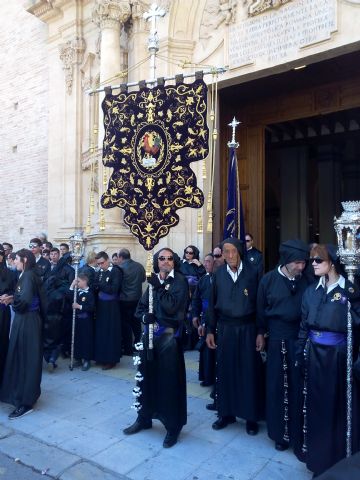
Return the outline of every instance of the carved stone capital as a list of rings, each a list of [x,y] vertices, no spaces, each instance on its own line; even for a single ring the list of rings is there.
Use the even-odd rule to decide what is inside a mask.
[[[131,7],[128,0],[96,0],[95,5],[92,12],[92,19],[94,23],[98,25],[100,29],[109,28],[116,28],[120,25],[125,23],[129,19],[131,15]]]
[[[64,43],[59,45],[59,49],[60,59],[63,64],[63,69],[65,73],[65,80],[66,84],[67,92],[70,95],[72,91],[74,69],[74,65],[82,63],[86,45],[84,38],[80,37],[75,37],[75,38]]]

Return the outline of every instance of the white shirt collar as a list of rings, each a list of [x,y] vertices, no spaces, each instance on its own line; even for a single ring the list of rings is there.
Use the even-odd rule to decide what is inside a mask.
[[[242,260],[241,262],[237,270],[238,271],[233,272],[229,266],[228,264],[227,267],[227,271],[230,275],[233,281],[236,282],[236,281],[240,274],[243,268],[243,265]]]
[[[282,266],[281,264],[278,268],[278,270],[279,274],[286,278],[290,281],[294,281],[295,279],[296,278],[286,276],[282,271],[282,269],[281,271]]]
[[[167,278],[170,277],[174,278],[174,269],[168,274]],[[157,274],[160,282],[162,284],[164,283],[165,279],[161,279],[160,277],[160,273]]]
[[[345,288],[345,278],[341,275],[340,275],[337,281],[327,287],[327,293],[329,293],[333,290],[338,286],[343,289]],[[321,287],[325,288],[325,276],[321,276],[318,283],[316,287],[316,291],[319,287]]]

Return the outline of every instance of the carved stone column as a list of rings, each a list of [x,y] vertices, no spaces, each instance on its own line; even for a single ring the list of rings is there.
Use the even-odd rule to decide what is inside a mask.
[[[100,58],[101,62],[100,73],[100,81],[102,82],[113,77],[121,71],[121,58],[120,35],[122,26],[130,17],[132,11],[128,0],[96,0],[92,15],[93,20],[99,27],[101,31],[101,37]]]
[[[121,30],[125,22],[130,18],[131,12],[130,4],[128,0],[95,0],[95,4],[92,13],[92,20],[100,29],[100,82],[107,84],[115,83],[117,84],[121,83],[119,79],[114,80],[114,77],[120,73],[122,69],[122,57],[120,37],[121,37]],[[104,210],[105,222],[105,226],[104,237],[115,235],[124,234],[127,229],[122,225],[119,207],[108,210]],[[99,114],[98,145],[102,146],[104,134],[102,109],[99,107]],[[101,193],[107,187],[103,185],[104,175],[104,167],[100,160],[98,172],[99,176],[99,186],[103,186]],[[99,101],[102,102],[105,94],[100,94]],[[109,170],[106,177],[109,178]],[[103,239],[107,243],[109,239]]]

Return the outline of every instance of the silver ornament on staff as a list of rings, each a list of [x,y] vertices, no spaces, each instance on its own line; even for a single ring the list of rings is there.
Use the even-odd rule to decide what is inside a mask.
[[[345,271],[347,272],[349,281],[354,282],[354,276],[359,268],[360,262],[360,201],[349,201],[342,202],[343,212],[339,218],[334,217],[334,227],[337,235],[338,251],[341,263],[344,264]],[[352,453],[352,403],[353,399],[352,384],[353,348],[352,315],[350,311],[351,305],[348,300],[347,321],[347,386],[346,390],[347,394],[347,411],[346,444],[346,456],[350,457]]]
[[[76,303],[78,287],[77,286],[78,275],[79,265],[80,261],[84,254],[85,246],[86,239],[82,236],[82,232],[77,232],[69,238],[70,248],[71,252],[72,264],[74,267],[75,273],[74,292],[73,303]],[[74,350],[75,332],[76,314],[76,310],[73,308],[72,319],[71,347],[71,352],[69,369],[73,371],[74,357]]]
[[[154,324],[147,324],[148,329],[147,354],[147,359],[151,362],[153,359],[153,352],[154,344],[153,346],[154,330]],[[148,257],[146,271],[146,276],[149,277],[151,276],[153,268],[153,254],[149,252]],[[149,307],[149,313],[153,313],[153,288],[151,284],[149,284],[149,296],[148,300],[149,304],[148,309]]]

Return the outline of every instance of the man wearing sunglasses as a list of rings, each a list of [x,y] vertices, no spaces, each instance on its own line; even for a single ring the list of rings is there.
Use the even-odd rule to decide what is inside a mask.
[[[51,271],[51,267],[50,262],[41,255],[42,251],[42,241],[38,238],[32,238],[29,243],[29,250],[34,254],[36,261],[36,265],[34,269],[35,273],[40,277],[43,282],[46,279]]]
[[[252,267],[256,269],[258,276],[258,280],[260,280],[263,274],[264,269],[263,260],[263,255],[261,251],[254,247],[254,241],[252,233],[246,233],[245,236],[246,250],[246,254],[245,259]]]
[[[300,240],[294,239],[283,242],[280,246],[280,265],[266,274],[260,281],[257,299],[257,323],[259,330],[263,333],[268,332],[267,361],[266,404],[266,414],[268,435],[275,443],[275,448],[280,451],[286,450],[292,444],[300,425],[296,414],[300,409],[298,404],[300,396],[298,372],[295,366],[295,351],[301,318],[301,305],[303,294],[309,284],[307,278],[303,273],[309,257],[309,249],[307,244]]]
[[[184,276],[178,272],[180,265],[180,259],[171,249],[166,248],[159,251],[154,257],[154,272],[148,280],[152,288],[153,304],[153,309],[149,309],[149,287],[140,300],[137,308],[136,315],[145,325],[142,345],[143,349],[139,351],[140,366],[136,378],[138,383],[134,390],[138,399],[138,417],[132,425],[124,429],[124,434],[130,435],[152,427],[152,419],[159,419],[165,427],[167,432],[163,444],[163,448],[169,448],[176,444],[180,432],[187,419],[186,392],[186,377],[183,350],[181,344],[181,331],[185,316],[188,303],[188,285]],[[149,325],[153,325],[154,334],[153,343],[153,350],[149,349],[149,342],[148,333]]]

